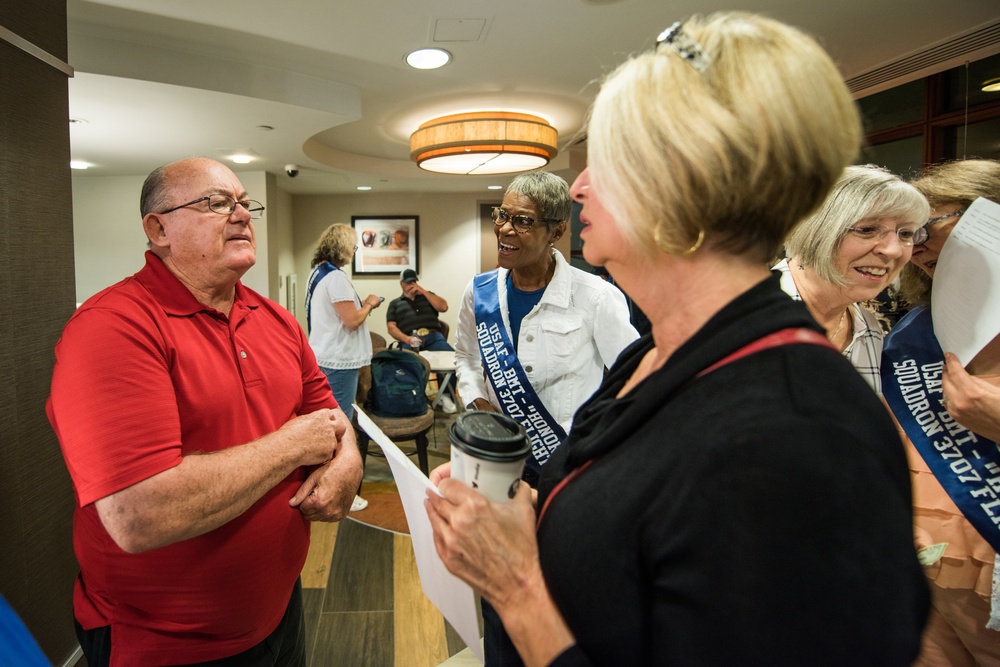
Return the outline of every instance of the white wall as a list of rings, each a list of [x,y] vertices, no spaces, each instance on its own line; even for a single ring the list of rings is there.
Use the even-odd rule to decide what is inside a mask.
[[[297,287],[295,310],[300,324],[305,328],[304,294],[315,244],[328,225],[338,222],[350,225],[352,215],[417,215],[420,284],[446,299],[451,307],[442,317],[455,332],[460,301],[465,286],[479,270],[479,228],[478,209],[481,202],[500,202],[501,194],[478,193],[430,194],[380,194],[292,196],[276,186],[274,176],[261,172],[239,172],[240,180],[252,197],[266,204],[264,218],[254,222],[257,239],[257,263],[242,279],[246,285],[280,303],[279,283],[294,273]],[[139,196],[144,176],[110,177],[76,176],[73,181],[76,292],[78,303],[139,270],[143,267],[146,244],[139,213]],[[371,293],[385,297],[386,303],[369,318],[368,328],[387,337],[385,315],[387,303],[401,294],[397,274],[382,276],[351,276],[355,288],[362,298]]]
[[[77,176],[73,178],[74,249],[77,303],[81,303],[99,291],[135,273],[143,267],[146,238],[141,225],[139,198],[145,175],[140,176],[100,177]],[[257,263],[243,278],[244,284],[265,295],[270,295],[268,269],[271,253],[269,245],[290,238],[290,234],[271,234],[268,221],[274,214],[267,209],[262,219],[254,222],[257,238]],[[265,172],[241,172],[238,177],[251,196],[267,205],[267,176]],[[286,212],[288,219],[281,221],[291,229],[290,213]],[[287,202],[277,208],[291,211]]]
[[[358,195],[322,196],[297,196],[293,198],[295,226],[294,242],[298,285],[298,317],[305,328],[304,295],[315,245],[323,231],[332,223],[350,224],[352,215],[405,215],[419,217],[418,233],[419,273],[421,285],[446,299],[450,309],[441,317],[455,331],[460,300],[466,285],[478,271],[479,256],[478,205],[479,201],[499,201],[501,195],[491,197],[488,193],[426,194],[379,194],[370,192]],[[397,274],[382,276],[352,275],[352,283],[362,299],[372,292],[386,298],[385,304],[371,315],[367,324],[370,330],[387,337],[385,311],[389,301],[402,295]]]
[[[146,237],[142,229],[139,211],[139,196],[144,177],[138,176],[73,178],[73,219],[76,298],[78,304],[108,286],[117,282],[141,269],[144,264],[143,254],[146,248]]]

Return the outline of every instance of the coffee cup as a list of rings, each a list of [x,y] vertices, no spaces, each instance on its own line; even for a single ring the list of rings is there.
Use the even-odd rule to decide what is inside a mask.
[[[524,427],[514,420],[501,413],[475,410],[462,413],[449,428],[448,433],[451,444],[451,477],[459,480],[477,490],[493,502],[507,502],[514,496],[531,445]]]

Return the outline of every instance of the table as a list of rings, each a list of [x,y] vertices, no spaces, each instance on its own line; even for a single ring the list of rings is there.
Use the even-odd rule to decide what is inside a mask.
[[[444,374],[443,378],[439,377],[438,385],[439,389],[435,398],[431,405],[432,409],[436,408],[444,395],[443,387],[447,386],[455,372],[455,352],[451,350],[441,351],[422,350],[418,353],[429,362],[431,371],[439,374]]]

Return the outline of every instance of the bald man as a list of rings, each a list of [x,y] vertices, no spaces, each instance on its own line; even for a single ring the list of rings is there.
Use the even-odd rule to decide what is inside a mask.
[[[77,633],[89,665],[166,664],[305,665],[300,575],[308,547],[311,521],[336,521],[347,515],[363,472],[352,428],[334,399],[300,326],[289,312],[239,282],[256,260],[255,220],[262,216],[264,206],[250,198],[233,171],[215,160],[196,158],[161,166],[145,179],[140,202],[142,225],[149,242],[144,269],[85,301],[69,321],[59,342],[47,412],[69,468],[75,492],[74,545],[80,568],[73,599]]]

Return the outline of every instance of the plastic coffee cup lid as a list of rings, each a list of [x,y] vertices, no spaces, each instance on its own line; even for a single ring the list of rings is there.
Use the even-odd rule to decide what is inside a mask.
[[[531,447],[526,431],[519,423],[503,414],[495,412],[474,410],[461,413],[448,430],[451,443],[474,458],[500,462],[517,461],[526,457]]]

